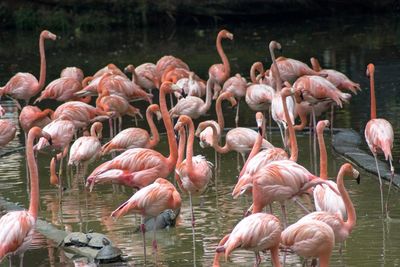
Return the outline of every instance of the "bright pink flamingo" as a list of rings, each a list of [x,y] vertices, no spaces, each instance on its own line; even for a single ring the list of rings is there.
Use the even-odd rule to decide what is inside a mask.
[[[143,148],[137,148],[129,149],[111,160],[100,165],[91,173],[87,179],[86,186],[92,188],[95,184],[102,183],[117,183],[136,188],[141,188],[153,182],[157,177],[167,177],[175,167],[177,159],[177,146],[171,120],[167,108],[165,98],[165,94],[180,90],[180,88],[170,82],[164,82],[160,89],[160,108],[167,134],[170,152],[169,157],[165,157],[160,153],[151,149]]]
[[[345,204],[345,208],[347,212],[348,216],[346,221],[342,218],[345,218],[339,213],[334,213],[327,211],[319,211],[313,212],[301,218],[299,222],[314,220],[322,221],[330,226],[334,232],[335,238],[335,243],[344,242],[348,237],[356,224],[356,212],[349,195],[345,188],[343,180],[344,176],[347,175],[352,177],[356,179],[358,184],[360,181],[360,175],[358,171],[349,163],[344,163],[341,167],[337,177],[337,187]]]
[[[215,77],[215,78],[217,82],[215,85],[214,90],[214,99],[216,99],[217,98],[222,87],[225,82],[230,76],[230,66],[229,61],[222,47],[221,43],[222,39],[228,39],[233,40],[233,34],[228,31],[224,29],[219,32],[216,39],[216,47],[219,55],[222,61],[222,65],[221,63],[217,64],[213,64],[209,69],[208,72],[210,77]]]
[[[256,213],[242,219],[234,228],[231,233],[223,237],[216,249],[216,253],[214,258],[213,267],[219,267],[219,257],[221,253],[225,253],[225,259],[226,261],[231,253],[238,248],[241,248],[247,250],[254,251],[256,258],[255,266],[259,266],[261,262],[260,251],[262,252],[271,251],[271,259],[273,267],[279,267],[281,266],[279,258],[279,247],[282,229],[279,219],[270,214],[260,213]]]
[[[77,166],[79,165],[83,165],[83,176],[85,175],[87,167],[93,161],[100,156],[101,148],[101,144],[99,139],[101,138],[103,126],[101,122],[95,122],[91,127],[91,136],[83,136],[77,139],[72,145],[70,149],[68,165],[73,165]]]
[[[6,145],[10,142],[15,138],[17,128],[15,124],[10,120],[6,119],[0,119],[0,147],[2,147]]]
[[[368,122],[365,128],[365,138],[369,148],[373,155],[375,159],[380,185],[382,215],[384,210],[383,197],[382,180],[379,169],[378,165],[377,156],[378,153],[382,153],[385,155],[385,159],[389,161],[392,175],[391,182],[389,188],[388,197],[390,193],[390,188],[394,174],[394,168],[392,164],[392,155],[391,150],[393,146],[394,135],[393,130],[391,123],[384,119],[377,118],[376,111],[375,86],[374,77],[375,67],[371,62],[370,64],[368,64],[366,73],[370,78],[371,111],[371,118]],[[387,211],[387,206],[388,198],[386,201],[386,216],[388,216]]]
[[[145,261],[146,261],[146,256],[145,227],[144,220],[147,215],[155,219],[163,211],[167,209],[178,210],[181,206],[181,198],[179,193],[174,186],[170,182],[163,178],[158,178],[151,184],[139,190],[128,200],[122,204],[115,210],[111,214],[111,216],[117,219],[122,216],[130,212],[136,213],[140,214],[142,219],[141,224],[141,229],[143,237],[143,245]],[[157,245],[155,235],[155,228],[154,226],[153,249],[157,251]]]
[[[41,32],[39,40],[39,49],[41,61],[40,74],[39,82],[32,74],[28,73],[22,73],[20,72],[16,74],[9,80],[5,86],[0,88],[0,96],[4,95],[8,95],[15,99],[20,99],[24,100],[26,105],[28,104],[30,99],[38,93],[43,88],[45,84],[46,74],[46,62],[44,46],[44,40],[47,39],[56,40],[56,35],[46,30]]]
[[[185,62],[178,58],[170,55],[166,56],[164,56],[159,59],[156,64],[155,75],[153,82],[157,88],[161,88],[160,87],[162,83],[161,80],[164,73],[167,69],[172,67],[175,68],[180,68],[185,69],[189,71],[189,67]]]
[[[211,90],[216,82],[214,78],[210,77],[207,82],[206,102],[204,102],[200,97],[192,96],[188,96],[179,100],[177,104],[169,111],[172,118],[177,117],[180,115],[186,115],[192,118],[192,119],[196,119],[203,115],[210,109],[212,100],[212,94]]]
[[[74,67],[65,67],[61,72],[60,76],[61,78],[66,77],[74,78],[75,79],[81,83],[83,82],[84,76],[83,72],[80,68]]]
[[[319,258],[319,267],[329,267],[329,263],[334,245],[335,237],[332,228],[323,222],[314,220],[307,220],[309,221],[298,222],[287,227],[281,234],[281,244],[290,249],[300,256],[306,258]]]
[[[246,95],[247,84],[246,79],[241,76],[241,75],[237,73],[236,75],[226,80],[221,91],[221,93],[226,92],[231,92],[238,101],[237,102],[237,107],[235,119],[235,123],[236,127],[238,127],[239,119],[239,109],[240,99],[244,96]]]
[[[55,120],[50,123],[42,129],[49,134],[52,138],[52,143],[50,143],[44,138],[40,139],[35,147],[36,150],[41,150],[49,146],[61,152],[52,158],[50,165],[50,184],[55,185],[60,185],[60,181],[56,173],[56,162],[61,160],[60,169],[60,173],[62,169],[62,159],[68,154],[69,146],[75,133],[76,129],[74,125],[71,121],[67,120]]]
[[[126,67],[125,67],[124,71],[132,73],[132,81],[133,81],[138,85],[144,89],[149,91],[150,95],[152,91],[152,89],[156,89],[156,84],[155,86],[154,81],[156,74],[156,65],[152,63],[143,63],[135,68],[134,66],[130,64]]]
[[[121,151],[132,148],[153,148],[158,144],[160,140],[158,130],[152,119],[154,113],[159,121],[161,119],[161,115],[159,107],[157,104],[153,104],[147,107],[146,114],[146,118],[150,128],[151,136],[146,130],[139,128],[129,128],[125,129],[119,133],[111,140],[102,147],[102,155],[105,155],[111,152],[116,151]]]
[[[339,89],[342,90],[350,90],[352,93],[357,94],[357,91],[361,91],[360,84],[359,84],[352,81],[344,74],[338,71],[331,69],[322,69],[320,65],[318,60],[313,57],[310,59],[313,69],[314,70],[320,73],[325,74],[327,75],[326,79],[328,80]]]
[[[37,127],[33,127],[29,132],[26,148],[26,154],[30,176],[31,177],[30,182],[31,189],[30,194],[30,201],[29,210],[7,212],[0,220],[0,263],[5,256],[20,254],[21,256],[21,267],[22,265],[22,255],[29,247],[32,240],[33,232],[37,218],[39,202],[39,191],[38,170],[33,151],[33,143],[36,138],[43,137],[51,141],[51,138],[48,134]]]

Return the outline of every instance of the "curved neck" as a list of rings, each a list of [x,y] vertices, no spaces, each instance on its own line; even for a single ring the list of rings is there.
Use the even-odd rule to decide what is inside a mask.
[[[312,69],[317,72],[321,71],[322,69],[319,63],[319,61],[315,58],[311,58],[310,62],[311,60]]]
[[[159,101],[160,109],[165,127],[167,134],[168,142],[169,144],[170,154],[168,158],[168,163],[171,169],[175,166],[177,159],[177,144],[175,138],[172,122],[170,117],[166,103],[166,96],[165,98],[166,91],[165,87],[161,86],[159,96]]]
[[[230,64],[228,59],[222,47],[221,41],[222,39],[222,35],[220,34],[218,34],[216,41],[216,45],[218,53],[222,61],[224,68],[224,73],[226,80],[230,75]]]
[[[45,38],[41,35],[40,34],[39,43],[40,61],[40,76],[38,84],[38,89],[39,91],[44,87],[46,78],[46,62],[44,44],[44,40]]]
[[[217,117],[217,122],[220,127],[221,133],[221,135],[224,130],[224,117],[222,111],[222,103],[223,99],[222,97],[218,97],[216,101],[216,107],[215,105]]]
[[[98,135],[97,131],[99,130],[98,128],[98,124],[95,123],[95,125],[94,123],[90,129],[90,135],[93,137],[98,137]]]
[[[258,71],[260,73],[264,73],[264,70],[261,62],[257,62],[253,64],[250,70],[250,76],[252,83],[258,83],[256,76],[256,71]]]
[[[346,189],[345,188],[343,179],[345,174],[350,175],[352,175],[352,168],[350,164],[346,164],[341,167],[341,168],[338,175],[336,183],[337,183],[338,189],[341,195],[346,208],[347,214],[347,221],[344,223],[347,230],[351,231],[354,226],[356,223],[356,214],[355,209],[348,193]]]
[[[150,130],[152,136],[149,142],[150,147],[154,147],[157,143],[158,144],[160,139],[159,136],[158,130],[153,120],[153,113],[149,108],[146,112],[146,117]]]
[[[211,124],[207,125],[212,128],[213,134],[213,146],[216,151],[223,154],[229,152],[229,148],[226,142],[222,148],[219,144],[218,141],[217,133],[217,130],[215,126],[216,125]],[[221,130],[221,134],[223,130],[223,128],[222,127]]]
[[[27,159],[30,178],[30,183],[31,189],[29,212],[35,219],[36,220],[38,212],[39,198],[39,187],[38,174],[38,170],[35,159],[33,149],[33,144],[35,139],[38,134],[39,128],[34,128],[29,132],[28,136],[28,140],[26,148],[26,155]]]
[[[192,120],[189,120],[188,123],[188,138],[186,148],[186,159],[187,167],[191,169],[193,168],[192,160],[193,156],[193,152],[194,134],[194,125]]]
[[[134,67],[133,66],[131,71],[132,75],[132,79],[131,77],[132,82],[137,84],[138,80],[138,77]]]
[[[186,132],[184,127],[182,127],[179,131],[179,140],[178,153],[178,157],[176,165],[179,166],[179,164],[183,161],[185,152],[186,138]]]
[[[291,153],[290,160],[297,162],[298,156],[298,152],[297,141],[294,128],[291,121],[288,110],[287,105],[286,99],[287,97],[284,93],[281,97],[286,121],[288,126]]]
[[[257,136],[256,140],[248,157],[240,172],[239,177],[241,177],[246,169],[248,164],[249,164],[250,160],[258,153],[261,147],[263,139],[263,137],[261,133],[260,132]]]
[[[327,153],[325,144],[324,140],[323,131],[325,126],[320,124],[318,125],[317,123],[317,134],[319,147],[320,155],[320,178],[322,178],[326,180],[328,179],[327,168]]]
[[[280,74],[278,66],[276,62],[276,60],[273,47],[270,44],[270,48],[269,46],[272,62],[273,62],[271,66],[272,76],[274,76],[276,83],[276,91],[279,92],[280,92],[282,84],[280,76]],[[275,69],[274,67],[275,65]]]
[[[376,112],[376,100],[375,95],[374,78],[374,72],[370,73],[370,89],[371,107],[371,119],[375,119],[377,117]]]
[[[305,112],[298,112],[299,117],[301,122],[299,125],[295,125],[294,127],[295,131],[302,131],[307,125],[308,120],[307,115]]]
[[[211,93],[212,88],[214,88],[215,81],[210,78],[209,79],[207,82],[206,93],[206,99],[204,105],[203,104],[200,108],[200,113],[203,114],[204,114],[210,109],[212,100],[212,91]]]

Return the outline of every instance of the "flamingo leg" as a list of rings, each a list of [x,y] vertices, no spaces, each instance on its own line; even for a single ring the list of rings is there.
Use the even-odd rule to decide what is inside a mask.
[[[285,204],[283,201],[281,204],[281,209],[283,220],[283,224],[285,230],[287,227],[287,220],[286,209]]]
[[[193,261],[195,267],[196,265],[196,257],[195,240],[195,220],[192,201],[192,196],[190,192],[189,193],[189,199],[191,211],[192,228],[193,246]]]
[[[270,106],[268,110],[269,112],[269,129],[270,141],[272,138],[272,115],[271,108]]]
[[[310,213],[310,212],[299,200],[295,197],[293,197],[292,200],[304,211],[305,215]]]
[[[394,168],[392,162],[392,161],[393,160],[389,159],[391,173],[391,177],[389,186],[388,193],[385,205],[386,215],[387,218],[389,218],[388,207],[390,193],[394,177]]]
[[[254,265],[256,267],[258,267],[260,265],[261,261],[261,257],[258,251],[253,252],[255,253],[256,261]]]
[[[122,130],[122,117],[120,116],[118,117],[119,127],[118,132],[121,132]],[[137,127],[137,119],[135,115],[135,123]]]
[[[383,195],[383,185],[382,180],[379,169],[378,165],[377,158],[376,154],[373,154],[374,156],[375,161],[376,165],[377,172],[378,174],[380,190],[381,206],[382,216],[384,212]]]
[[[141,217],[141,224],[140,228],[142,233],[143,240],[143,244],[144,258],[144,262],[146,265],[146,246],[145,231],[146,233],[145,224],[145,218],[143,214]]]
[[[314,164],[314,173],[317,173],[317,148],[316,143],[317,138],[316,133],[316,119],[314,106],[312,106],[313,125],[313,146]]]
[[[239,109],[240,101],[238,101],[237,106],[235,119],[235,123],[236,127],[238,127],[239,119]]]
[[[113,121],[113,125],[114,129],[113,127],[115,135],[117,134],[117,124],[116,120],[118,119],[114,118]]]
[[[335,108],[334,110],[334,105],[332,102],[331,107],[331,111],[330,124],[331,138],[333,135],[333,128],[334,114]]]
[[[286,150],[286,145],[284,136],[282,126],[280,122],[277,122],[277,124],[279,128],[282,140],[283,145]]]
[[[155,255],[157,254],[158,247],[156,237],[156,218],[158,217],[154,217],[153,220],[154,220],[153,233],[153,240],[152,244],[154,256]]]

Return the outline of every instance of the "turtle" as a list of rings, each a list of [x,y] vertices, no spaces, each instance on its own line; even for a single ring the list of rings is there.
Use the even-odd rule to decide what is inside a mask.
[[[88,233],[86,235],[88,239],[89,240],[87,245],[92,248],[99,249],[103,248],[104,246],[103,238],[104,239],[106,239],[112,246],[112,243],[110,239],[103,234],[99,233]]]
[[[108,238],[103,238],[102,242],[103,244],[103,248],[99,250],[99,251],[94,259],[100,263],[107,263],[121,261],[121,258],[122,252],[119,248],[112,246]]]
[[[81,232],[72,232],[66,236],[63,241],[61,245],[66,246],[66,247],[71,246],[84,247],[88,245],[89,240],[86,234],[85,234]]]

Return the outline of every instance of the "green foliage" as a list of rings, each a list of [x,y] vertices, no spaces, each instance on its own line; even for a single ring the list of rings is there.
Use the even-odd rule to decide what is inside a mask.
[[[61,9],[52,11],[48,10],[44,10],[40,11],[40,25],[42,28],[46,28],[65,31],[70,29],[69,15],[65,10]]]
[[[38,25],[39,20],[38,19],[38,15],[36,11],[32,8],[28,6],[24,7],[22,7],[14,11],[14,20],[16,28],[25,30],[28,29],[35,29]]]

